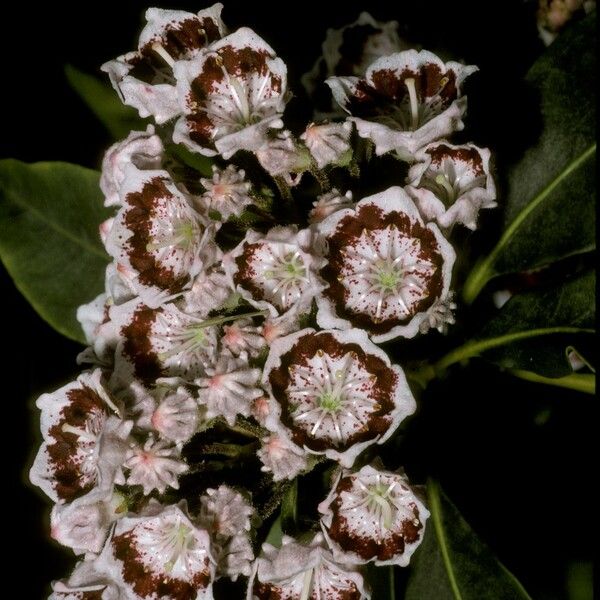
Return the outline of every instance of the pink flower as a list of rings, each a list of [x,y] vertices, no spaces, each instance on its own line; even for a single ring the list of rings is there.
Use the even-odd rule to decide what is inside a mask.
[[[293,479],[307,467],[307,460],[305,451],[289,441],[285,436],[274,434],[263,439],[261,447],[257,453],[263,464],[261,470],[272,474],[274,481],[280,481],[286,479]]]
[[[130,472],[127,479],[127,485],[142,485],[144,495],[148,495],[155,488],[159,493],[163,493],[168,487],[179,489],[178,476],[187,471],[189,467],[180,457],[180,451],[166,440],[155,441],[152,435],[149,435],[143,447],[134,445],[128,452],[127,459],[124,465]]]

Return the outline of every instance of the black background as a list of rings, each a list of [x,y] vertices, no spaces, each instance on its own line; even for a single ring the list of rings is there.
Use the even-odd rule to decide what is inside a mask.
[[[590,516],[593,506],[590,489],[595,478],[591,470],[592,437],[596,429],[589,396],[518,382],[478,362],[478,369],[461,372],[430,390],[415,421],[411,449],[417,473],[438,475],[447,491],[474,528],[524,584],[535,600],[567,598],[567,571],[576,563],[586,564],[591,554]],[[299,89],[299,76],[313,65],[328,26],[338,27],[355,19],[361,10],[369,9],[377,19],[397,19],[408,38],[430,49],[446,48],[456,58],[481,66],[468,95],[473,139],[494,149],[501,167],[518,157],[531,133],[518,81],[542,49],[535,31],[534,5],[519,1],[477,2],[343,2],[333,1],[269,2],[227,1],[223,17],[231,29],[247,24],[268,40],[290,67],[290,87]],[[3,7],[0,46],[2,93],[0,157],[13,157],[28,161],[64,160],[96,168],[110,138],[66,83],[62,69],[67,62],[93,74],[103,62],[133,48],[146,3],[133,0],[124,2],[77,3],[55,2],[36,6],[23,2]],[[48,502],[24,482],[38,442],[35,397],[64,383],[75,375],[78,345],[59,336],[33,312],[1,267],[3,331],[2,392],[3,418],[0,422],[3,464],[9,475],[4,480],[3,546],[26,575],[19,578],[19,597],[34,600],[44,597],[49,581],[66,573],[73,558],[48,540]],[[160,6],[197,10],[205,5],[181,1]]]

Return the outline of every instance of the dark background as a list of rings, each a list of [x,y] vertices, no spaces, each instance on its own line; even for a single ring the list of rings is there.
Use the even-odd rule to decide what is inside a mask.
[[[591,455],[595,424],[591,397],[517,381],[480,362],[477,369],[457,370],[449,380],[431,387],[415,420],[410,448],[417,473],[438,475],[447,492],[474,528],[537,600],[582,599],[566,591],[587,572],[592,550],[591,516],[593,512]],[[289,66],[291,89],[300,89],[299,76],[313,65],[328,26],[338,27],[355,19],[366,8],[378,19],[397,19],[406,37],[430,49],[445,49],[451,56],[481,66],[469,89],[470,118],[475,142],[493,147],[501,167],[517,158],[529,133],[525,124],[532,114],[523,107],[518,81],[542,49],[535,30],[535,4],[519,1],[476,2],[338,1],[267,2],[227,1],[223,16],[230,29],[246,24],[265,37]],[[0,53],[2,60],[2,127],[0,157],[15,157],[26,161],[63,160],[96,168],[110,140],[103,128],[69,88],[62,72],[66,62],[93,74],[103,62],[133,48],[141,24],[145,1],[79,3],[54,2],[36,6],[19,1],[3,8]],[[2,456],[10,477],[4,480],[4,548],[27,574],[19,579],[19,598],[35,600],[45,597],[49,580],[65,575],[74,560],[47,538],[49,503],[24,482],[37,445],[38,412],[33,407],[34,398],[74,377],[79,346],[59,336],[32,311],[0,265],[4,326]],[[160,6],[199,11],[205,4],[183,1]]]

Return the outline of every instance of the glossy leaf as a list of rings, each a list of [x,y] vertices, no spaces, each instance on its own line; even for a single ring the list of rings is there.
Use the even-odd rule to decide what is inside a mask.
[[[106,128],[115,140],[123,139],[133,130],[145,130],[148,121],[140,118],[136,110],[123,104],[109,83],[81,71],[68,64],[65,68],[65,74],[69,83],[85,103]]]
[[[463,518],[457,509],[443,493],[436,482],[430,481],[428,485],[428,503],[431,516],[427,525],[424,541],[411,562],[409,579],[404,600],[531,600],[529,595],[515,578],[493,555],[489,549],[477,536]]]
[[[0,161],[0,256],[18,288],[41,316],[63,335],[84,343],[84,335],[75,317],[77,307],[92,300],[103,290],[104,272],[108,259],[99,237],[98,226],[108,216],[98,184],[99,176],[98,172],[61,162],[28,164],[10,159]]]
[[[577,339],[594,333],[595,319],[595,272],[587,272],[559,285],[518,295],[511,298],[474,339],[450,352],[434,365],[431,375],[445,370],[450,366],[475,356],[482,355],[506,369],[518,369],[532,371],[544,376],[563,377],[573,373],[564,352],[568,346],[575,345]]]
[[[533,66],[527,76],[527,83],[539,94],[542,131],[537,143],[525,152],[524,157],[509,171],[506,195],[499,200],[504,209],[504,233],[490,254],[476,265],[467,280],[463,292],[465,301],[472,302],[490,279],[501,274],[535,269],[572,255],[588,252],[595,247],[595,198],[596,108],[595,82],[596,66],[595,43],[595,15],[591,15],[560,36]]]

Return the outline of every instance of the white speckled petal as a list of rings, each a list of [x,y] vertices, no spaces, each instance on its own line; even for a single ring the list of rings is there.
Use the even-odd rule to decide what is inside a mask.
[[[379,470],[368,465],[354,473],[343,471],[337,478],[328,497],[318,507],[322,516],[321,525],[327,542],[337,560],[352,564],[364,564],[373,561],[377,566],[390,565],[407,566],[413,553],[422,541],[429,512],[410,487],[405,476],[399,473]]]

